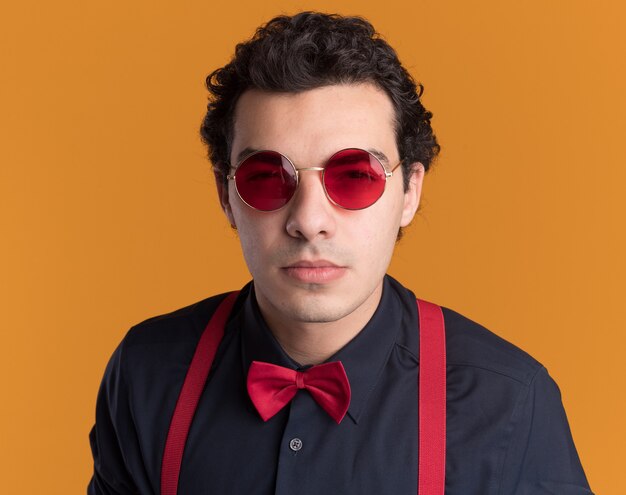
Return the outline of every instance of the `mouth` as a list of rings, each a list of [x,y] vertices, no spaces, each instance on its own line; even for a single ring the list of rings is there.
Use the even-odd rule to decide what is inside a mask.
[[[332,262],[325,260],[301,260],[281,268],[282,271],[289,277],[302,283],[313,284],[320,284],[332,282],[344,276],[347,271],[347,267],[338,265]]]

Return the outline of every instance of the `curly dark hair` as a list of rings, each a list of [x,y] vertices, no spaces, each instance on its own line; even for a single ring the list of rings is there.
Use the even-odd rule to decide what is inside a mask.
[[[395,130],[397,147],[402,163],[405,189],[408,185],[411,163],[421,162],[427,172],[440,149],[430,123],[433,114],[426,110],[420,100],[424,86],[416,83],[400,62],[394,49],[379,35],[368,21],[360,17],[350,17],[314,12],[302,12],[292,16],[277,16],[259,28],[251,39],[236,46],[234,58],[226,65],[212,72],[205,80],[210,95],[206,115],[201,126],[201,136],[209,151],[209,158],[219,179],[225,181],[228,173],[233,135],[233,116],[237,101],[243,92],[252,88],[273,92],[299,92],[328,85],[370,82],[385,91],[391,99],[395,112]]]

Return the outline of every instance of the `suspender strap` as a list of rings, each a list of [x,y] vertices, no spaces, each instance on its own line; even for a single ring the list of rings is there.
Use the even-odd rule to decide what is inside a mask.
[[[420,335],[419,406],[419,440],[418,495],[444,495],[445,483],[446,400],[446,377],[445,334],[443,315],[440,306],[417,299]],[[161,475],[161,495],[177,495],[177,491],[182,457],[190,426],[217,350],[224,333],[224,327],[238,293],[234,292],[226,297],[217,309],[201,336],[185,378],[172,418],[165,446]]]
[[[161,479],[161,495],[176,495],[183,453],[191,423],[204,387],[219,344],[224,334],[224,328],[238,292],[231,292],[222,302],[215,312],[201,336],[185,378],[172,418],[166,442],[162,464]]]
[[[441,308],[434,304],[417,299],[420,336],[419,389],[419,440],[418,495],[444,495],[445,484],[446,414],[446,361],[445,330],[443,316]]]

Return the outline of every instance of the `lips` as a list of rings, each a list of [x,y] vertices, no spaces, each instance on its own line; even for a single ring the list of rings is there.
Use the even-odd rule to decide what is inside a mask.
[[[327,260],[301,260],[282,268],[282,271],[288,276],[302,283],[317,284],[329,283],[338,279],[345,275],[347,267],[339,266]]]

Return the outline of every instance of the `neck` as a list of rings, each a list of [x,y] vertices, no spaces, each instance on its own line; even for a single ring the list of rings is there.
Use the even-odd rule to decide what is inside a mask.
[[[284,314],[267,299],[258,292],[256,292],[257,301],[262,314],[272,333],[283,349],[290,357],[301,365],[313,365],[322,363],[339,351],[359,333],[371,318],[379,304],[382,293],[382,282],[367,299],[360,304],[357,308],[336,320],[325,322],[314,322],[302,321]]]

